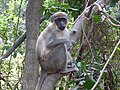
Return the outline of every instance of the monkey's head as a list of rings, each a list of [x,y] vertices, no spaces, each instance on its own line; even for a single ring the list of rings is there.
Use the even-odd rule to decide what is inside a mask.
[[[57,30],[62,31],[66,28],[68,21],[68,14],[67,14],[64,12],[58,12],[54,13],[51,17],[51,21],[55,26]]]

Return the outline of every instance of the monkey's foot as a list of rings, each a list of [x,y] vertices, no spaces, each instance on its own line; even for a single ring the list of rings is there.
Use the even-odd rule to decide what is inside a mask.
[[[75,63],[74,63],[70,61],[70,62],[67,63],[67,68],[69,68],[76,67]]]
[[[75,64],[73,67],[70,67],[66,68],[66,70],[60,72],[60,74],[67,74],[73,72],[78,72],[79,70],[76,66]]]

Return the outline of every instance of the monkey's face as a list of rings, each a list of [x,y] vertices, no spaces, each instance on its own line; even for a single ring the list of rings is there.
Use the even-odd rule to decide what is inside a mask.
[[[55,18],[55,23],[59,31],[60,30],[62,31],[66,28],[67,24],[67,19],[65,18],[57,18],[56,20]]]

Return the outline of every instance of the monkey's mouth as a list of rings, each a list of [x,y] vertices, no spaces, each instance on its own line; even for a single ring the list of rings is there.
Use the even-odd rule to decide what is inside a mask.
[[[64,27],[59,27],[60,30],[64,30],[66,28]]]

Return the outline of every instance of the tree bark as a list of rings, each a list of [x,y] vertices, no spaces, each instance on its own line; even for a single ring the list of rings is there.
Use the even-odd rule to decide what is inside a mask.
[[[22,87],[23,85],[23,90],[35,90],[35,87],[37,83],[38,79],[38,72],[39,68],[38,68],[39,66],[37,58],[36,59],[35,49],[37,38],[39,34],[39,30],[40,16],[41,16],[40,13],[42,7],[43,1],[44,0],[28,0],[28,3],[26,11],[26,52],[25,57],[24,72],[23,83]]]
[[[78,41],[80,37],[80,34],[83,29],[85,29],[86,25],[86,24],[88,21],[87,17],[88,19],[90,16],[91,15],[95,12],[98,12],[98,7],[96,6],[93,7],[92,10],[90,10],[91,8],[90,7],[92,6],[90,6],[86,8],[81,15],[79,15],[75,22],[70,31],[71,33],[71,40],[73,43],[77,43],[75,42]],[[105,7],[105,5],[106,5],[112,0],[98,0],[94,3],[97,3],[103,7]]]

